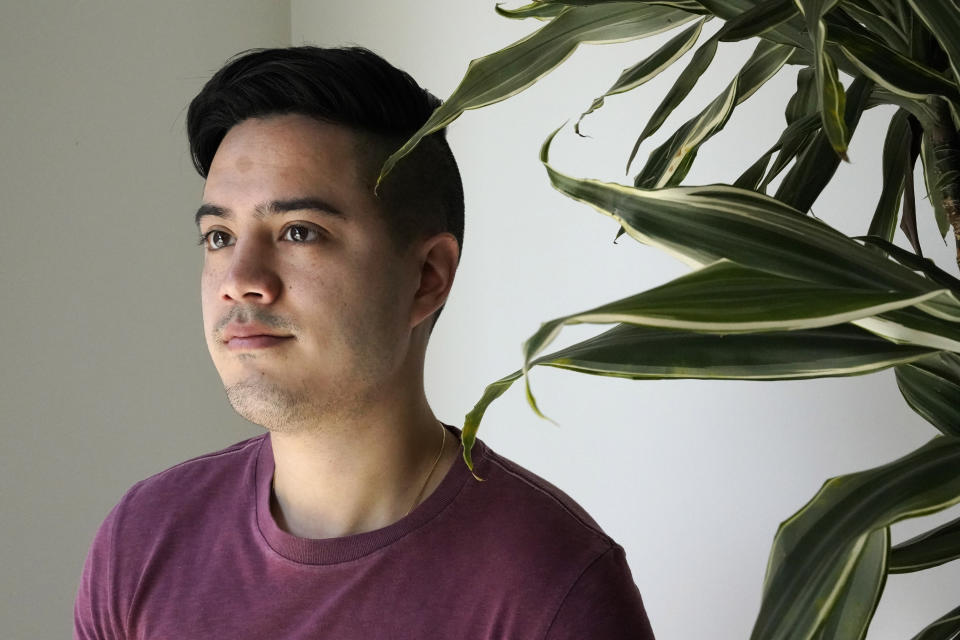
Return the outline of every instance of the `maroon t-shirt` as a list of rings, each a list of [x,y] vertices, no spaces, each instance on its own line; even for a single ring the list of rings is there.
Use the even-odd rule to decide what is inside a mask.
[[[278,528],[269,509],[274,460],[268,433],[175,466],[133,486],[109,514],[97,533],[86,560],[75,605],[75,639],[101,639],[379,639],[645,639],[654,637],[621,547],[612,541],[584,510],[556,487],[495,453],[478,440],[474,451],[477,473],[486,481],[478,483],[461,462],[455,463],[437,489],[407,516],[383,529],[323,540],[298,538]],[[448,427],[458,439],[459,429]]]

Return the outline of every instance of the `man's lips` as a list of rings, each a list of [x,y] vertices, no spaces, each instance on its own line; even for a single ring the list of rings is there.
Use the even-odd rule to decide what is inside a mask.
[[[230,350],[240,349],[261,348],[272,346],[291,339],[290,335],[278,334],[266,326],[255,324],[239,324],[231,323],[224,329],[223,340]]]
[[[264,348],[274,346],[292,339],[292,336],[256,335],[250,336],[237,336],[230,339],[226,343],[228,350],[243,350]]]

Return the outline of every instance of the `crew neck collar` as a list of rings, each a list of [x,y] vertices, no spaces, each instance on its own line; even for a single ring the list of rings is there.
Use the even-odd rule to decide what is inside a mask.
[[[269,547],[284,558],[301,564],[326,565],[356,560],[390,544],[428,523],[449,505],[472,475],[460,457],[456,460],[436,489],[407,515],[388,526],[372,531],[340,537],[324,539],[311,539],[298,537],[280,529],[270,511],[271,487],[275,465],[270,434],[263,436],[257,458],[255,475],[256,485],[256,513],[257,527]],[[485,456],[485,446],[478,440],[473,450],[473,458],[478,469]],[[444,424],[459,442],[461,437],[461,430],[456,427]]]

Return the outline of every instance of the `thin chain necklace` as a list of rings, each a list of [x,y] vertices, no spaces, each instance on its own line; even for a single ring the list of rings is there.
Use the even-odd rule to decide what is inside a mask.
[[[423,484],[412,505],[404,515],[405,518],[417,505],[436,467],[442,455],[445,445],[446,428],[444,427],[442,422],[438,421],[442,432],[442,437],[441,446],[436,458]]]

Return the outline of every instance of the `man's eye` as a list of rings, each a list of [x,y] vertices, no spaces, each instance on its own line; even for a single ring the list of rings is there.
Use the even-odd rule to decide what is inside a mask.
[[[295,242],[306,242],[315,241],[318,237],[318,233],[316,230],[304,225],[292,225],[283,232],[283,239]]]
[[[212,230],[201,236],[201,242],[208,250],[217,250],[229,245],[233,244],[232,237],[226,232],[219,230]]]

